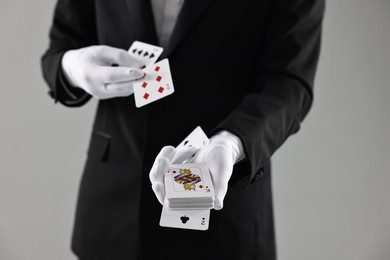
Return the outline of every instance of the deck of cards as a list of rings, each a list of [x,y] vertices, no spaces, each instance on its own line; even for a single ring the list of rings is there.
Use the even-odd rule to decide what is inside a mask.
[[[163,98],[174,93],[174,87],[172,78],[168,58],[155,63],[163,52],[163,48],[138,41],[135,41],[128,50],[128,53],[138,61],[142,66],[142,70],[146,75],[142,78],[137,80],[133,83],[134,89],[134,95],[136,107],[141,107]]]
[[[209,170],[204,164],[172,164],[165,175],[165,186],[166,196],[160,221],[160,226],[188,229],[207,230],[209,221],[210,209],[213,208],[214,196],[214,191]]]
[[[203,230],[208,230],[210,214],[210,209],[213,208],[214,198],[214,190],[211,177],[209,170],[204,164],[190,163],[184,164],[171,164],[164,177],[166,195],[160,221],[160,226],[186,229]],[[192,147],[199,149],[211,142],[202,129],[198,126],[175,148],[179,151]]]
[[[172,209],[193,209],[191,208],[210,209],[213,207],[214,197],[214,192],[212,185],[211,177],[208,168],[202,164],[172,164],[165,176],[165,185],[167,206]]]

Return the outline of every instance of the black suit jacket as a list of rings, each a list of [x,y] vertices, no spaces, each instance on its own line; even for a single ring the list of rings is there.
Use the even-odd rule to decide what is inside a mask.
[[[269,158],[290,135],[298,131],[300,123],[308,112],[312,102],[312,87],[319,51],[321,24],[324,6],[323,0],[186,0],[169,44],[162,57],[169,57],[175,88],[175,94],[141,108],[136,108],[133,97],[116,98],[99,102],[90,142],[87,161],[81,182],[72,243],[72,249],[82,259],[105,260],[138,259],[275,259],[275,244],[273,222]],[[199,124],[209,136],[222,129],[232,132],[241,139],[245,150],[246,159],[235,166],[223,210],[211,212],[210,230],[203,232],[158,227],[161,207],[154,195],[148,177],[148,173],[156,155],[167,144],[176,145]],[[82,106],[91,97],[80,89],[70,87],[64,79],[60,67],[61,57],[67,50],[101,44],[127,49],[135,40],[158,44],[150,4],[148,0],[58,0],[50,35],[50,45],[42,60],[43,74],[50,88],[49,94],[57,101],[67,106]]]

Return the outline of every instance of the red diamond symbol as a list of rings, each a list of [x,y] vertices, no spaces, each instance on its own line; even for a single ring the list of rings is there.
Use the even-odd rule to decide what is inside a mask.
[[[162,88],[161,86],[158,90],[158,92],[162,93],[164,90],[163,86]]]
[[[144,99],[148,99],[149,95],[150,94],[146,93],[145,94],[143,97]]]
[[[156,66],[155,70],[157,73],[160,69],[160,67],[158,66]]]
[[[162,78],[163,77],[159,76],[155,79],[159,82],[160,82]]]
[[[143,89],[144,88],[146,88],[148,84],[145,82],[142,84]]]
[[[201,189],[204,187],[201,185],[198,187]]]

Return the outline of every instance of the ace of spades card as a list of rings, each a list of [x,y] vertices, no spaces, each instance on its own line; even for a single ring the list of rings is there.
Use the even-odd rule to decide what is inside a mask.
[[[168,59],[163,60],[158,62],[153,65],[151,65],[142,70],[146,74],[143,78],[137,80],[133,83],[134,89],[134,95],[136,107],[141,107],[151,103],[174,93],[174,89],[173,82],[170,70]]]

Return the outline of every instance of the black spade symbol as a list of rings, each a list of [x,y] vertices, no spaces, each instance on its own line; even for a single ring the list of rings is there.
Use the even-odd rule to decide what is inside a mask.
[[[134,54],[137,50],[137,49],[138,48],[133,49],[132,53],[133,52]]]
[[[184,225],[185,224],[186,224],[189,219],[189,217],[188,217],[185,215],[181,217],[180,219]]]
[[[156,57],[155,56],[153,52],[150,56],[150,58]]]
[[[144,57],[149,55],[150,54],[146,51],[143,56]]]
[[[137,54],[141,55],[143,51],[141,50],[137,52],[139,53]]]

